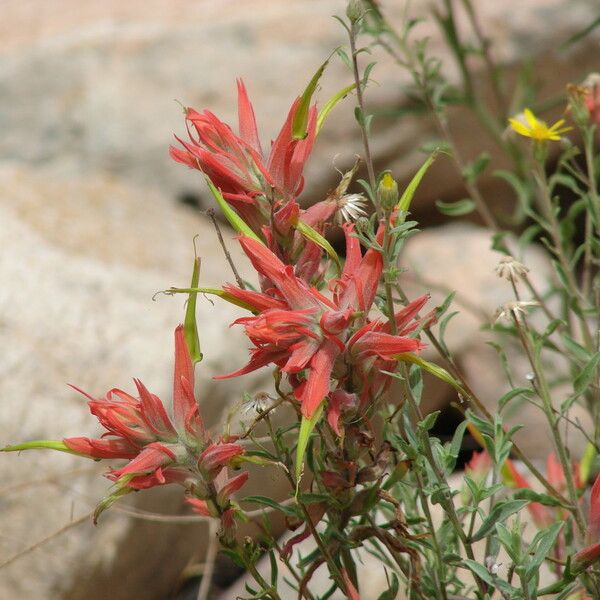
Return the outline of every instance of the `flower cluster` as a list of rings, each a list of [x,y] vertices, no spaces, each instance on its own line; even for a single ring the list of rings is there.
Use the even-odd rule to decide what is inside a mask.
[[[96,516],[116,499],[129,491],[138,490],[173,483],[183,485],[191,496],[188,500],[199,513],[220,517],[231,508],[229,498],[247,480],[247,472],[227,480],[227,469],[244,451],[232,436],[213,442],[205,428],[194,393],[194,368],[181,324],[175,331],[175,358],[173,392],[173,419],[169,416],[162,401],[148,390],[140,380],[134,380],[138,393],[137,398],[120,389],[112,389],[103,398],[95,398],[83,392],[88,398],[90,411],[107,431],[101,438],[73,437],[63,439],[65,446],[74,453],[96,459],[125,459],[130,462],[118,469],[110,469],[106,476],[115,483],[116,491],[101,504]]]
[[[344,228],[346,239],[346,262],[340,278],[331,282],[333,297],[329,299],[314,288],[310,287],[264,245],[248,237],[240,236],[240,244],[261,277],[262,292],[249,291],[230,285],[224,287],[228,293],[252,308],[256,315],[239,319],[235,323],[244,325],[247,336],[254,346],[249,364],[221,378],[239,376],[269,364],[275,364],[288,375],[304,416],[310,419],[324,399],[329,399],[329,422],[339,434],[337,421],[344,408],[360,409],[368,398],[377,398],[390,380],[380,372],[392,369],[395,354],[419,351],[423,344],[417,339],[408,337],[424,320],[415,318],[427,300],[427,295],[415,300],[395,315],[398,332],[390,334],[390,324],[377,320],[370,320],[368,316],[374,301],[383,266],[381,252],[372,248],[362,255],[358,239],[352,235],[352,226],[347,224]],[[425,319],[428,323],[433,318],[429,314]]]

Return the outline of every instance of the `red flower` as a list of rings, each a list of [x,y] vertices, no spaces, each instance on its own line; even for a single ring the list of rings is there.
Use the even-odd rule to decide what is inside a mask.
[[[590,116],[590,120],[594,123],[600,125],[600,77],[596,76],[594,77],[590,76],[590,81],[587,87],[587,93],[584,98],[585,104]]]
[[[150,392],[139,380],[134,380],[139,394],[137,398],[119,389],[110,390],[105,397],[96,399],[83,392],[89,399],[90,410],[107,432],[99,439],[80,437],[67,438],[63,441],[69,449],[92,458],[120,458],[130,460],[123,468],[109,471],[107,477],[117,483],[119,488],[141,489],[169,483],[184,483],[186,479],[197,478],[201,471],[207,477],[212,478],[234,457],[244,452],[240,445],[232,443],[210,443],[194,395],[194,372],[191,357],[184,337],[183,326],[179,325],[175,331],[175,358],[173,392],[173,419],[170,418],[161,400]]]
[[[364,360],[373,359],[392,360],[395,354],[420,350],[422,344],[416,339],[404,337],[418,326],[414,318],[427,299],[423,296],[396,315],[399,331],[397,335],[392,335],[387,324],[367,319],[374,300],[382,270],[382,258],[379,251],[370,248],[363,256],[357,239],[352,236],[352,226],[346,226],[347,260],[341,278],[333,283],[333,300],[328,299],[297,276],[291,266],[287,266],[272,252],[262,244],[248,237],[240,236],[239,242],[261,278],[262,293],[245,290],[229,285],[224,286],[227,292],[251,306],[257,312],[255,316],[238,319],[235,323],[244,325],[247,334],[254,346],[249,363],[244,367],[220,378],[239,376],[271,363],[275,364],[289,375],[304,416],[310,418],[320,404],[329,394],[334,365],[340,356],[344,355],[344,362],[354,364],[360,373],[365,374]],[[294,376],[304,370],[308,371],[302,381]]]
[[[209,479],[214,479],[219,472],[235,458],[243,454],[243,449],[238,443],[227,443],[220,442],[215,444],[210,444],[203,452],[198,460],[198,466],[202,473],[206,473]]]
[[[185,111],[190,141],[186,142],[177,137],[183,149],[170,146],[170,155],[176,161],[204,172],[249,225],[258,233],[262,224],[270,223],[271,201],[287,202],[296,198],[301,192],[303,185],[303,168],[312,150],[316,133],[317,112],[314,106],[309,110],[307,133],[305,139],[293,139],[292,124],[299,106],[299,98],[292,104],[286,120],[276,139],[272,144],[268,157],[263,151],[259,139],[254,112],[242,80],[238,80],[238,136],[229,127],[208,110],[200,113],[189,107]]]

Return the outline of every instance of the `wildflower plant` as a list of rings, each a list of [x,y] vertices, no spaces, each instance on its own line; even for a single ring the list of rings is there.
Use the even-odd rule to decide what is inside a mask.
[[[337,590],[353,600],[368,596],[369,578],[361,566],[366,555],[377,561],[388,582],[378,600],[401,597],[451,599],[600,598],[600,478],[596,478],[599,435],[600,202],[596,145],[599,109],[597,76],[569,88],[563,117],[550,126],[512,97],[479,26],[473,2],[463,1],[475,39],[475,53],[486,69],[494,95],[494,111],[485,104],[471,74],[451,1],[432,14],[464,76],[459,86],[445,81],[439,60],[429,55],[426,40],[415,38],[416,21],[408,19],[401,31],[391,25],[378,1],[352,0],[340,22],[348,36],[348,47],[335,49],[292,105],[275,140],[269,145],[260,135],[245,83],[237,81],[238,122],[236,131],[209,110],[184,109],[185,136],[178,136],[169,153],[176,162],[202,173],[217,204],[257,276],[251,283],[243,281],[232,263],[235,281],[216,289],[200,287],[199,261],[195,261],[191,286],[166,291],[189,296],[184,324],[175,327],[175,361],[172,404],[168,406],[136,379],[132,391],[113,389],[101,398],[85,392],[90,411],[105,431],[100,438],[68,437],[60,441],[41,440],[6,446],[3,451],[49,448],[111,463],[105,475],[114,485],[96,509],[95,519],[126,494],[173,483],[197,518],[218,523],[217,537],[222,550],[249,572],[248,598],[282,599],[287,586],[304,599],[329,598]],[[497,272],[515,296],[488,323],[501,362],[515,345],[530,368],[530,376],[519,386],[508,369],[509,391],[496,398],[497,411],[492,414],[465,377],[445,339],[453,294],[436,307],[427,295],[411,299],[405,292],[401,251],[408,237],[419,234],[410,211],[427,170],[444,155],[454,162],[469,197],[461,202],[437,205],[449,217],[477,211],[499,256]],[[388,53],[412,77],[411,93],[434,118],[441,139],[404,190],[389,171],[377,174],[372,160],[370,122],[366,96],[374,63],[360,67],[365,51]],[[239,307],[240,315],[232,324],[243,328],[249,347],[248,361],[214,378],[242,377],[265,367],[273,372],[273,387],[246,401],[235,435],[229,420],[220,433],[206,429],[202,416],[202,312],[195,304],[206,293]],[[367,178],[357,182],[362,192],[348,192],[361,165],[350,167],[334,190],[307,208],[299,201],[304,187],[304,168],[335,105],[352,96]],[[466,160],[449,132],[447,109],[451,99],[469,108],[512,163],[512,170],[495,173],[511,185],[518,200],[511,220],[520,237],[510,237],[478,182],[490,159],[484,154]],[[505,421],[506,408],[520,402],[535,405],[554,446],[544,473],[520,448]],[[445,444],[433,433],[440,412],[424,412],[424,373],[453,387],[462,421]],[[250,466],[283,473],[289,485],[287,497],[243,496]],[[537,238],[555,268],[550,290],[542,292],[533,283],[522,251]],[[335,54],[349,67],[349,84],[319,107],[315,99],[318,82]],[[565,423],[579,430],[589,443],[583,456],[573,456],[564,434]],[[467,432],[478,446],[457,483],[454,474]],[[264,517],[269,512],[280,512],[292,534],[280,543]],[[581,405],[593,416],[590,430],[569,417],[573,405]],[[345,238],[342,258],[326,234],[338,230]],[[252,521],[256,536],[240,539],[236,523]],[[313,576],[320,569],[327,572],[328,589],[313,589]],[[285,404],[291,417],[283,423],[273,417],[275,409]],[[256,567],[261,554],[270,555],[269,573]],[[557,386],[568,382],[569,393],[557,402]],[[439,355],[434,363],[421,356],[426,346]],[[565,134],[579,134],[581,151]],[[556,156],[557,168],[549,175],[549,156]],[[312,539],[312,550],[299,550],[306,539]],[[582,220],[582,238],[572,223]]]

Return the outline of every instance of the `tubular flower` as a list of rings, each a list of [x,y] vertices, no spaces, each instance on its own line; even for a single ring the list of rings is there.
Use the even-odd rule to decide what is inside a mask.
[[[316,134],[317,114],[315,105],[309,109],[307,133],[304,139],[294,139],[292,129],[292,124],[300,103],[300,98],[295,100],[277,137],[272,143],[268,157],[263,151],[259,138],[254,111],[243,82],[238,79],[238,135],[226,124],[207,109],[200,113],[190,107],[185,109],[186,121],[189,137],[189,143],[175,136],[183,148],[170,147],[170,155],[176,161],[204,172],[221,191],[224,197],[240,214],[249,225],[258,233],[262,225],[269,222],[272,201],[286,202],[294,199],[301,193],[303,186],[303,168],[311,153]]]
[[[539,142],[551,140],[557,141],[561,139],[561,134],[571,130],[572,127],[564,126],[565,120],[561,119],[549,127],[545,122],[537,118],[530,109],[525,109],[522,114],[518,115],[514,118],[509,119],[510,127],[517,133],[523,136],[532,138],[534,140]]]
[[[179,325],[175,331],[175,356],[172,411],[172,419],[167,413],[162,401],[148,390],[139,380],[134,380],[138,391],[138,398],[118,389],[111,389],[105,397],[96,399],[86,394],[91,412],[107,431],[101,438],[73,437],[63,439],[64,443],[71,451],[96,459],[128,459],[128,463],[121,468],[108,470],[107,477],[115,482],[117,491],[101,503],[100,512],[126,492],[172,483],[200,489],[206,487],[203,482],[212,480],[237,457],[243,453],[242,447],[228,440],[212,443],[206,431],[194,394],[194,370],[188,347],[185,341],[183,326]]]
[[[589,114],[590,120],[595,124],[600,125],[600,75],[597,73],[593,73],[587,77],[583,85],[586,92],[585,99],[585,105]]]
[[[410,323],[427,298],[421,298],[396,315],[399,331],[397,335],[389,334],[389,326],[377,321],[369,321],[368,314],[374,301],[383,266],[380,252],[370,248],[363,256],[357,239],[352,236],[352,226],[348,224],[345,228],[347,248],[347,260],[340,278],[332,284],[333,298],[329,299],[295,275],[292,267],[284,265],[280,259],[262,244],[248,237],[241,236],[238,241],[261,277],[262,293],[243,290],[233,286],[225,286],[226,291],[254,309],[256,315],[239,319],[234,323],[244,325],[248,337],[254,346],[249,363],[240,369],[221,378],[239,376],[271,363],[277,365],[288,375],[304,416],[310,418],[324,399],[329,396],[332,376],[340,382],[349,366],[355,366],[360,371],[365,360],[391,360],[396,353],[418,351],[423,346],[417,339],[404,337],[416,328],[418,322]]]

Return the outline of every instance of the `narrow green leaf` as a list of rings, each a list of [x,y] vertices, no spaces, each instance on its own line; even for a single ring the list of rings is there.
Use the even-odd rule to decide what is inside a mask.
[[[556,542],[559,533],[563,525],[562,521],[552,525],[547,529],[538,533],[530,546],[530,552],[534,551],[534,557],[528,562],[525,574],[525,579],[528,580],[532,578],[538,570],[542,563],[550,553]]]
[[[459,425],[456,429],[451,442],[448,447],[447,453],[447,462],[446,467],[450,470],[454,469],[462,444],[465,433],[468,423],[466,420],[459,424]]]
[[[234,229],[237,232],[252,238],[259,242],[264,243],[252,230],[225,200],[220,192],[207,176],[206,181],[208,186],[213,196],[219,205],[223,213],[227,220]]]
[[[435,202],[436,206],[441,213],[448,216],[461,216],[469,214],[475,209],[475,205],[474,201],[468,198],[467,198],[453,202],[445,202],[438,200]]]
[[[579,395],[585,391],[588,386],[598,375],[598,369],[600,365],[600,352],[596,352],[591,358],[584,368],[581,371],[574,381],[574,387],[575,393]]]
[[[431,430],[434,426],[437,419],[442,412],[438,410],[433,412],[432,412],[425,416],[418,424],[419,429],[424,430],[422,431],[427,431]]]
[[[403,353],[395,356],[395,359],[402,362],[409,362],[419,366],[439,379],[451,385],[460,393],[468,396],[468,394],[457,380],[448,373],[445,369],[414,354],[408,353]]]
[[[470,183],[475,183],[478,177],[485,169],[488,165],[491,159],[490,155],[486,152],[482,152],[477,158],[468,164],[466,166],[463,170],[463,177]]]
[[[307,134],[308,118],[311,101],[320,79],[333,54],[338,50],[336,48],[317,70],[306,87],[302,95],[292,123],[292,133],[293,139],[297,140],[304,139]]]
[[[562,337],[563,342],[569,351],[580,361],[586,364],[592,357],[588,350],[567,334],[563,334]]]
[[[503,395],[498,401],[498,412],[502,411],[504,408],[510,401],[519,396],[531,396],[533,393],[531,389],[523,387],[519,387],[514,389],[513,389]]]
[[[96,507],[94,512],[93,521],[96,525],[101,514],[111,506],[119,499],[124,496],[136,490],[132,488],[125,485],[118,488],[115,492],[109,495],[100,501]]]
[[[276,589],[278,577],[278,563],[274,551],[271,549],[269,552],[269,556],[271,572],[271,586]]]
[[[436,158],[439,151],[436,149],[426,160],[413,177],[407,186],[399,200],[396,206],[397,210],[405,212],[409,210],[412,199],[422,179],[429,168]]]
[[[587,445],[580,462],[579,469],[579,473],[582,484],[587,483],[589,478],[593,463],[595,458],[597,454],[595,445],[591,441]]]
[[[342,89],[330,98],[326,102],[318,113],[316,129],[316,134],[318,135],[332,109],[352,91],[356,86],[356,84],[352,84]]]
[[[282,504],[268,497],[259,495],[254,495],[243,498],[242,502],[247,502],[267,506],[284,514],[290,517],[299,517],[301,513],[299,511],[296,507]]]
[[[486,517],[478,531],[472,536],[471,541],[477,541],[482,539],[491,531],[495,528],[496,523],[505,521],[508,517],[522,509],[528,502],[528,500],[509,500],[497,503],[487,517]]]
[[[561,51],[567,49],[572,45],[578,42],[587,36],[595,29],[600,26],[600,15],[590,23],[586,25],[587,26],[576,33],[564,42],[559,48]]]
[[[197,292],[190,292],[188,299],[184,321],[184,332],[186,343],[190,352],[193,364],[201,361],[203,357],[201,350],[196,319],[196,304]],[[191,284],[190,289],[198,288],[200,265],[200,257],[195,257]]]
[[[323,401],[309,420],[303,416],[301,422],[297,445],[295,472],[297,489],[296,490],[296,494],[298,494],[300,482],[303,470],[304,462],[304,458],[311,433],[322,415],[325,403]]]
[[[543,505],[555,507],[558,506],[562,506],[566,508],[558,499],[546,494],[536,492],[530,489],[523,488],[515,490],[513,497],[518,500],[526,500],[529,502],[536,502]]]
[[[307,224],[299,220],[296,225],[296,229],[302,235],[325,250],[329,257],[334,261],[339,275],[342,269],[340,260],[335,250],[325,238],[315,230]]]
[[[53,440],[36,440],[28,442],[6,446],[0,449],[1,452],[15,452],[33,449],[50,449],[88,458],[92,458],[86,455],[81,454],[70,449],[63,441]]]
[[[463,563],[477,576],[486,583],[494,588],[494,581],[491,575],[487,569],[481,564],[473,560],[467,559],[463,559]]]

